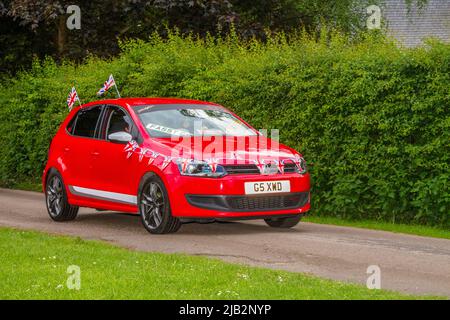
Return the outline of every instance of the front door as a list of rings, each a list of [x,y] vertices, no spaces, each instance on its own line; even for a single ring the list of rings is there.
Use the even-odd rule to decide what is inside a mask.
[[[127,157],[127,153],[124,150],[126,144],[122,143],[113,142],[108,139],[109,134],[120,132],[126,132],[131,134],[135,140],[140,140],[136,126],[129,115],[123,108],[116,106],[108,106],[105,112],[100,132],[101,139],[98,145],[98,160],[96,161],[94,170],[100,188],[105,191],[110,192],[111,201],[127,204],[136,204],[137,189],[139,182],[138,157],[135,153],[131,157]]]

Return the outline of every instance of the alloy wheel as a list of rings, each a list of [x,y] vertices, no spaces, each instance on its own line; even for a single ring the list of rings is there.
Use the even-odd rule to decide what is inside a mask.
[[[154,182],[150,182],[146,187],[142,193],[141,200],[141,211],[143,215],[143,220],[146,225],[151,229],[155,229],[159,227],[162,222],[165,203],[164,195],[159,185]]]
[[[60,215],[63,209],[63,199],[64,195],[62,182],[58,176],[54,176],[47,185],[47,205],[50,214],[54,217]]]

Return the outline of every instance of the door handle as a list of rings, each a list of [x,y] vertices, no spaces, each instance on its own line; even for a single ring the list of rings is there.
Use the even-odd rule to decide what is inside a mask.
[[[68,147],[64,147],[63,150],[65,152],[69,152],[70,150],[70,148]]]
[[[90,153],[94,156],[99,156],[100,154],[101,153],[95,151]]]

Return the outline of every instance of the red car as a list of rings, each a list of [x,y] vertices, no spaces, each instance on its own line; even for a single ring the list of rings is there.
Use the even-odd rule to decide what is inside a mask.
[[[183,221],[211,221],[225,219],[264,219],[269,226],[285,228],[295,226],[310,207],[310,177],[304,159],[294,150],[264,136],[232,112],[217,104],[192,100],[157,98],[122,98],[92,102],[72,110],[52,140],[42,180],[49,215],[55,222],[75,219],[79,206],[139,214],[144,226],[149,232],[159,234],[177,231]]]

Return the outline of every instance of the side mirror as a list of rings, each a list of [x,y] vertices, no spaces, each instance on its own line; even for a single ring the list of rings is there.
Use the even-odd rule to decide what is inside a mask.
[[[131,134],[128,133],[124,131],[120,131],[108,135],[108,140],[112,142],[117,143],[125,144],[129,142],[133,139]]]

